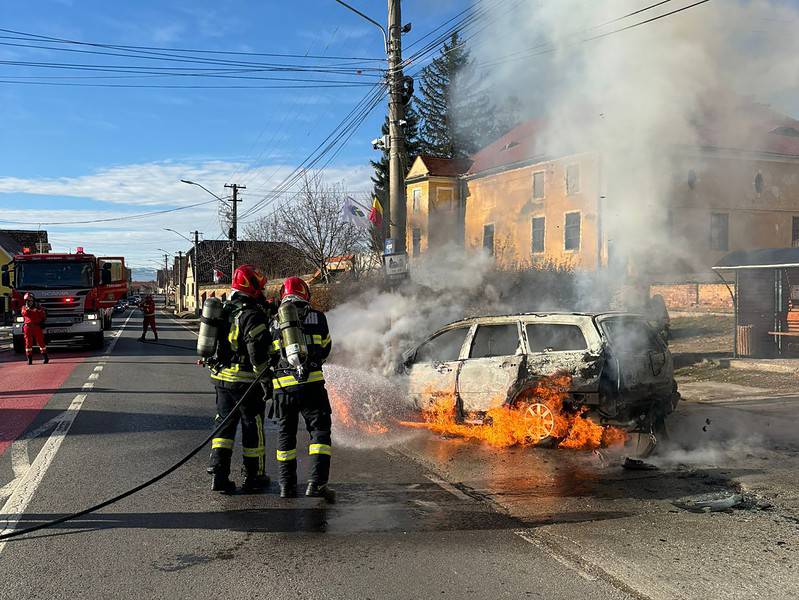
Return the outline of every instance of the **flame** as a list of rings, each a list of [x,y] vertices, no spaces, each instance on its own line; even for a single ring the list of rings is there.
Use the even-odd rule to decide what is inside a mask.
[[[389,430],[387,426],[379,422],[355,417],[350,406],[350,402],[346,401],[344,395],[338,392],[335,387],[330,386],[327,391],[333,414],[337,424],[346,429],[360,432],[369,435],[378,435],[387,433]]]
[[[596,424],[586,416],[587,409],[583,407],[573,410],[564,406],[571,383],[571,376],[561,375],[542,379],[522,393],[513,407],[502,405],[488,410],[480,423],[472,425],[461,422],[457,419],[454,395],[435,395],[436,400],[429,409],[423,411],[424,423],[400,422],[404,426],[429,429],[440,434],[456,436],[483,441],[494,447],[503,448],[514,446],[536,446],[548,440],[558,440],[558,448],[587,449],[623,445],[628,435],[620,428]]]

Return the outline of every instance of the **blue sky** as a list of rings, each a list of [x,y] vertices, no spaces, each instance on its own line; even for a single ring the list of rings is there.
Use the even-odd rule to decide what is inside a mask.
[[[233,179],[248,184],[243,207],[261,197],[310,152],[366,92],[366,88],[326,89],[149,89],[48,86],[0,82],[0,219],[32,222],[71,221],[170,208],[209,199],[201,189],[178,183],[181,178],[197,180],[221,195],[223,184]],[[96,0],[6,0],[0,8],[0,28],[47,36],[111,44],[251,52],[267,52],[380,58],[383,53],[380,31],[330,0],[266,1],[220,0],[111,2]],[[158,217],[110,225],[46,226],[57,250],[82,245],[95,253],[124,254],[134,266],[154,266],[162,247],[174,252],[187,244],[162,228],[171,226],[186,234],[197,226],[209,238],[220,237],[219,221],[212,205]],[[54,62],[76,64],[133,64],[133,60],[6,45],[0,46],[0,81],[5,77],[88,75],[85,71],[54,70],[12,65],[7,62]],[[376,136],[386,108],[381,104],[348,143],[330,167],[328,177],[352,191],[368,189],[368,160],[374,157],[369,141]],[[413,22],[413,30],[405,39],[407,45],[468,6],[468,0],[403,0],[404,20]],[[38,79],[34,81],[97,83],[165,83],[183,85],[187,78],[144,77],[135,79]],[[354,4],[381,22],[385,20],[385,1],[351,0]],[[193,83],[216,85],[266,85],[274,82],[220,79]],[[349,81],[374,81],[354,74],[340,77]],[[281,61],[285,59],[248,57],[243,60]],[[0,222],[0,227],[37,228]],[[303,77],[331,78],[324,74],[299,74]],[[5,38],[3,44],[32,44]],[[117,73],[97,72],[88,74],[115,77]],[[382,65],[375,62],[353,61],[367,66]],[[331,64],[322,59],[307,64]]]

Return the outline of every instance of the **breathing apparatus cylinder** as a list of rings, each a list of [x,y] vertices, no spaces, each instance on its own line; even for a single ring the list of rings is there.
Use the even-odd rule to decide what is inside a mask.
[[[308,350],[297,306],[291,302],[283,302],[278,309],[278,327],[280,331],[282,345],[288,363],[297,370],[298,376],[302,377],[305,362],[308,355]]]
[[[209,298],[205,300],[200,321],[200,326],[197,344],[197,351],[198,355],[204,358],[209,358],[215,355],[218,342],[218,336],[220,321],[223,311],[223,304],[219,298]]]

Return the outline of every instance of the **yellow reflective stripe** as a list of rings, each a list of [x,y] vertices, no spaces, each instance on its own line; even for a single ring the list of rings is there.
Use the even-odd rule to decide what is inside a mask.
[[[295,376],[291,375],[281,377],[273,379],[273,387],[283,388],[290,387],[307,383],[322,382],[324,381],[324,376],[322,371],[314,371],[309,374],[308,378],[304,381],[298,381]]]
[[[255,448],[243,448],[242,455],[243,457],[252,458],[259,458],[265,455],[265,448],[262,446]]]
[[[268,361],[260,364],[254,365],[253,364],[253,369],[255,374],[259,374],[268,368]]]
[[[331,446],[327,444],[309,444],[309,455],[326,455],[330,456],[332,452]]]
[[[243,371],[231,368],[225,368],[215,372],[212,371],[211,378],[227,382],[249,382],[254,381],[257,377],[255,373],[251,371]]]
[[[313,344],[321,345],[322,343],[322,336],[317,334],[315,334],[311,336],[311,340]]]
[[[319,341],[319,345],[324,348],[331,344],[331,338],[329,335]]]
[[[274,339],[272,343],[272,348],[275,350],[280,350],[281,348],[281,343],[280,339]]]
[[[239,316],[238,313],[235,317],[228,335],[228,340],[233,351],[236,352],[238,349],[239,322]]]
[[[276,456],[277,460],[283,462],[287,461],[296,460],[297,454],[296,449],[283,451],[279,450],[276,451]]]
[[[249,333],[249,337],[252,339],[256,339],[268,328],[263,324],[259,324],[252,329]]]
[[[226,438],[212,438],[212,449],[232,449],[234,444],[234,440]]]

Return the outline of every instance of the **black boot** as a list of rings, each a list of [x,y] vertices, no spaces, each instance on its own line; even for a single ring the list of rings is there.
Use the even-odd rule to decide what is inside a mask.
[[[47,353],[43,353],[43,362],[44,364],[48,364],[49,362],[49,357]]]
[[[233,494],[236,490],[236,484],[230,480],[228,474],[216,473],[213,476],[211,490],[225,494]]]
[[[30,353],[28,356],[27,354],[27,359],[28,365],[32,365],[33,363],[33,357]]]
[[[326,502],[331,504],[335,503],[336,496],[335,491],[330,488],[327,484],[318,484],[314,482],[309,482],[305,494],[307,497],[324,498]]]
[[[242,487],[242,491],[246,493],[257,493],[265,490],[269,487],[270,479],[267,475],[246,475]]]
[[[145,338],[143,334],[138,339],[139,342],[144,342],[145,340]]]
[[[297,498],[297,491],[296,484],[288,483],[280,483],[280,498]]]

